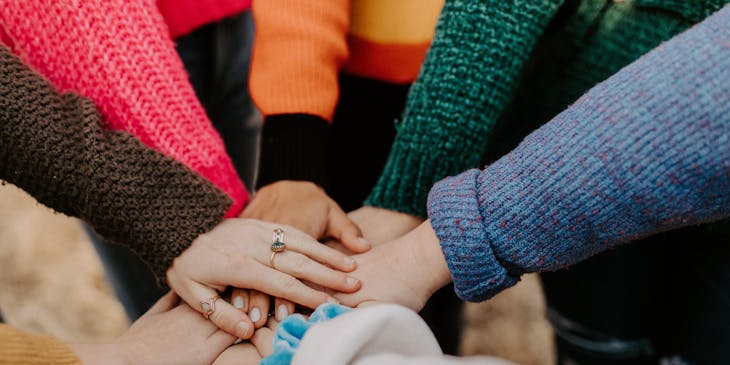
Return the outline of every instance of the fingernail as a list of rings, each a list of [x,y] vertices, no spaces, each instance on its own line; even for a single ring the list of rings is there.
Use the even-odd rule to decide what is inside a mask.
[[[345,257],[344,261],[347,266],[355,266],[356,264],[356,262],[354,258],[347,256],[349,257]]]
[[[371,246],[371,243],[363,237],[358,237],[359,242],[369,247]]]
[[[347,279],[346,281],[348,286],[351,287],[355,287],[359,282],[359,280],[355,278],[351,277],[347,277]]]
[[[240,296],[236,296],[233,301],[233,306],[238,309],[242,309],[244,306],[244,301],[242,297]]]
[[[340,302],[336,299],[332,297],[329,297],[327,301],[328,303],[335,304],[340,304]]]
[[[285,319],[288,315],[288,310],[286,306],[287,305],[281,304],[278,308],[276,314],[276,319],[279,321],[281,321]]]
[[[250,334],[252,325],[244,321],[237,323],[237,336],[241,338],[246,338],[250,337]]]
[[[259,321],[261,318],[261,313],[259,309],[258,308],[254,308],[250,311],[249,316],[250,318],[254,323]]]

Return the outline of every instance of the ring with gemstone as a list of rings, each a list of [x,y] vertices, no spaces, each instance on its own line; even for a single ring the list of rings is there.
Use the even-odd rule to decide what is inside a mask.
[[[284,232],[282,229],[278,228],[273,231],[273,241],[270,248],[274,253],[283,251],[286,249],[286,245],[283,241],[284,236]],[[272,257],[273,259],[273,254]]]
[[[216,295],[216,296],[212,297],[207,300],[200,303],[203,317],[207,320],[214,312],[215,310],[215,304],[216,300],[220,299],[220,297]]]

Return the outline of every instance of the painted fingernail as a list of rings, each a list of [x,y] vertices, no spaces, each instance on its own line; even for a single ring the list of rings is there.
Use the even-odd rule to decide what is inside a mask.
[[[244,306],[244,302],[243,297],[239,296],[236,296],[233,301],[233,306],[238,309],[242,309]]]
[[[371,243],[363,237],[358,237],[359,242],[369,247],[371,247]]]
[[[288,310],[286,306],[287,305],[281,304],[277,309],[276,315],[276,319],[279,321],[281,321],[288,317]]]
[[[336,299],[332,297],[329,297],[327,301],[329,303],[336,304],[340,304],[340,302]]]
[[[250,318],[254,323],[259,321],[261,318],[261,313],[259,309],[258,308],[254,308],[250,311],[249,316]]]
[[[237,324],[236,330],[238,338],[248,338],[251,336],[252,328],[253,327],[251,324],[244,321],[242,321]]]
[[[351,277],[347,277],[347,279],[346,281],[348,286],[351,287],[355,287],[359,282],[359,280],[355,278]]]

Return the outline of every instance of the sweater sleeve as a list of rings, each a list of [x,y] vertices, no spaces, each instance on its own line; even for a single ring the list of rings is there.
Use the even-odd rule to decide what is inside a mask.
[[[0,178],[23,189],[43,204],[60,212],[86,220],[102,236],[125,245],[138,255],[152,268],[160,283],[164,282],[165,273],[175,257],[188,247],[197,236],[213,228],[223,217],[230,204],[226,195],[206,180],[176,161],[148,148],[126,132],[103,130],[99,116],[92,102],[73,94],[58,94],[50,83],[24,65],[21,61],[0,45]]]
[[[459,295],[467,300],[483,300],[514,284],[522,273],[560,269],[620,244],[659,232],[720,219],[730,215],[730,51],[730,5],[707,20],[659,47],[591,90],[563,113],[527,137],[516,149],[482,171],[474,169],[439,182],[431,191],[428,204],[429,217],[440,241]]]
[[[326,156],[329,137],[329,128],[339,96],[338,73],[347,56],[347,36],[350,18],[350,0],[299,1],[285,0],[263,0],[254,2],[252,7],[256,28],[256,32],[251,64],[250,88],[252,99],[264,116],[263,133],[257,187],[281,180],[302,180],[311,181],[323,187],[327,185]]]
[[[58,340],[49,336],[28,334],[4,324],[0,324],[0,365],[34,365],[38,364],[57,365],[82,365],[81,361],[73,352],[70,348]]]
[[[486,149],[484,141],[509,99],[517,78],[533,48],[563,1],[559,0],[447,0],[441,14],[434,39],[418,78],[411,90],[402,120],[396,124],[397,134],[384,170],[366,203],[424,217],[428,190],[439,179],[478,165]]]
[[[195,94],[154,0],[96,0],[74,1],[39,0],[3,0],[0,22],[12,41],[14,52],[62,91],[71,91],[91,99],[104,117],[105,126],[131,133],[147,145],[181,162],[211,181],[234,201],[227,215],[235,217],[249,197],[226,152],[222,140],[213,127]]]

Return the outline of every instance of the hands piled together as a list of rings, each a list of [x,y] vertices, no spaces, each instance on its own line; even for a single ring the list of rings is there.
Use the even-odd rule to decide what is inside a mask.
[[[436,290],[447,283],[450,277],[436,237],[428,222],[413,216],[385,209],[366,206],[346,214],[320,187],[308,182],[282,181],[262,188],[239,218],[228,219],[209,232],[200,236],[173,263],[166,274],[169,286],[186,304],[177,304],[176,294],[169,294],[134,325],[130,332],[155,331],[144,336],[126,335],[116,342],[115,346],[124,348],[130,363],[150,363],[145,358],[146,348],[160,350],[157,343],[132,344],[138,338],[163,338],[171,332],[178,333],[180,343],[168,352],[172,362],[186,364],[237,364],[256,363],[270,354],[273,331],[277,323],[295,311],[296,305],[312,309],[325,302],[337,302],[353,307],[372,301],[394,302],[418,311]],[[274,316],[269,315],[270,298],[274,298]],[[246,340],[231,347],[236,339]]]

